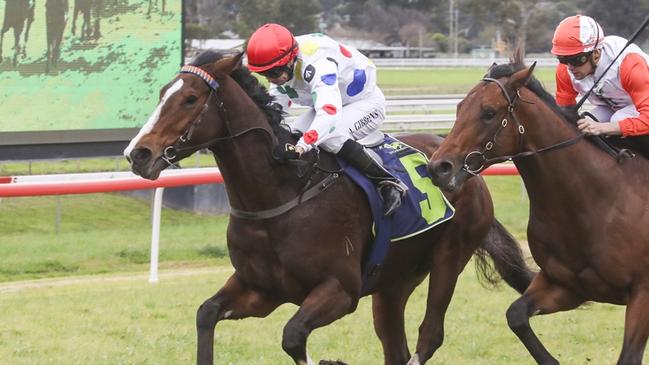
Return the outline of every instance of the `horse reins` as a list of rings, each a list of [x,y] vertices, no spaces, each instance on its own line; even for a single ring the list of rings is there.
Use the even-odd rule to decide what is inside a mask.
[[[173,144],[164,148],[161,158],[171,166],[174,163],[170,161],[177,157],[179,152],[190,150],[198,150],[212,146],[217,143],[230,140],[255,130],[261,130],[270,138],[272,146],[273,137],[269,131],[262,127],[252,127],[225,137],[218,137],[198,145],[178,148],[176,146],[179,142],[184,143],[188,142],[192,137],[195,127],[201,123],[203,117],[207,111],[213,94],[215,94],[220,86],[216,80],[204,70],[195,66],[187,65],[182,67],[179,73],[187,73],[192,74],[202,79],[210,89],[210,93],[203,106],[203,108],[199,114],[181,136]],[[312,167],[329,174],[327,177],[315,185],[311,186],[311,178],[308,179],[306,184],[301,190],[300,194],[293,199],[277,207],[259,211],[247,211],[236,209],[231,206],[231,214],[240,218],[260,220],[267,219],[280,215],[313,198],[325,190],[340,177],[340,171],[328,171],[318,166],[319,154]],[[218,103],[217,105],[222,114],[228,114],[222,100],[217,98]],[[223,118],[229,131],[229,118]]]
[[[203,106],[203,108],[199,114],[181,136],[171,145],[164,148],[161,158],[170,165],[174,165],[171,161],[177,157],[178,153],[190,150],[199,150],[210,147],[217,143],[233,139],[254,130],[262,130],[268,134],[271,139],[270,133],[265,129],[261,127],[253,127],[228,136],[215,138],[201,144],[193,146],[181,147],[176,146],[179,142],[184,143],[189,142],[197,125],[201,123],[203,117],[207,111],[213,95],[216,93],[220,85],[210,74],[198,67],[190,65],[184,65],[178,73],[188,73],[196,76],[203,80],[210,89],[210,93]],[[218,103],[216,107],[224,114],[227,112],[222,101],[217,98]],[[227,125],[228,119],[224,118]]]
[[[468,153],[465,157],[462,169],[472,175],[477,175],[484,169],[486,165],[512,160],[516,158],[527,157],[541,153],[566,147],[574,144],[584,137],[584,133],[579,133],[576,137],[537,150],[520,152],[515,154],[491,158],[485,157],[485,152],[489,151],[495,146],[498,136],[509,123],[507,117],[508,116],[512,118],[517,126],[519,137],[519,150],[523,150],[523,140],[525,132],[525,128],[513,111],[519,99],[524,101],[520,95],[520,89],[516,89],[516,95],[512,98],[507,91],[504,85],[499,80],[492,78],[486,77],[481,80],[495,83],[500,89],[508,104],[506,117],[501,121],[501,125],[494,135],[485,145],[480,151],[476,150]],[[469,159],[474,156],[481,158],[480,166],[476,168],[472,168],[469,163]]]

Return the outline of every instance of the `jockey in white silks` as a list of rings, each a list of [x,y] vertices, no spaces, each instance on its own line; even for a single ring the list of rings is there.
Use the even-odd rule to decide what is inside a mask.
[[[312,107],[289,125],[303,134],[295,146],[287,145],[282,156],[287,159],[297,159],[302,154],[314,148],[319,147],[338,156],[367,176],[378,187],[384,202],[384,211],[386,216],[393,214],[399,206],[407,188],[400,180],[383,168],[381,164],[371,157],[357,141],[376,131],[385,119],[385,96],[376,84],[376,66],[356,49],[343,45],[327,36],[317,33],[294,37],[289,30],[279,24],[266,24],[253,33],[247,44],[246,50],[249,70],[262,74],[271,84],[270,92],[286,113],[293,103]]]

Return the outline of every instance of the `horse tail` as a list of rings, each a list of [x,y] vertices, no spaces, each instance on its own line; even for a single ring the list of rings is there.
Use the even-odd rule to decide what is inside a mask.
[[[485,240],[475,253],[476,259],[476,268],[478,275],[482,282],[486,282],[492,286],[496,286],[502,278],[507,284],[520,293],[522,293],[526,290],[535,274],[527,265],[523,256],[522,250],[514,238],[498,220],[495,219]],[[491,257],[494,266],[486,259],[487,254]],[[496,276],[496,271],[500,277]]]

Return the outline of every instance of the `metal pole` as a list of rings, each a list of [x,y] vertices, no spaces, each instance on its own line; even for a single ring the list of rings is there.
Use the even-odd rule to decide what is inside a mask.
[[[153,207],[152,232],[151,249],[149,283],[158,283],[158,269],[159,249],[160,227],[161,218],[162,200],[164,188],[155,188]]]
[[[459,9],[456,8],[454,11],[454,57],[456,58],[458,57],[459,43]]]
[[[454,25],[454,0],[449,0],[449,29],[448,46],[448,50],[449,54],[452,54],[454,49],[454,29],[453,31]]]
[[[55,209],[55,233],[58,235],[60,231],[61,217],[61,204],[60,195],[57,195],[55,201],[56,202]]]

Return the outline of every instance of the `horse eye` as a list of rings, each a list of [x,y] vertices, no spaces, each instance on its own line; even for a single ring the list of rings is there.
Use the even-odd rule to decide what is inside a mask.
[[[196,102],[198,98],[194,95],[191,95],[187,97],[186,102],[188,104],[192,104]]]
[[[487,110],[483,110],[482,113],[481,118],[484,120],[490,120],[494,118],[496,114],[494,110],[488,109]]]

